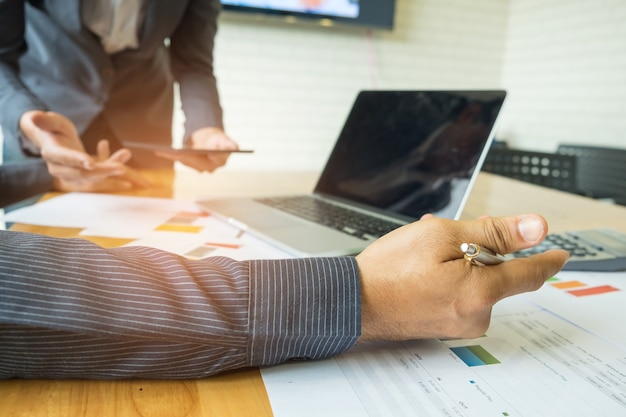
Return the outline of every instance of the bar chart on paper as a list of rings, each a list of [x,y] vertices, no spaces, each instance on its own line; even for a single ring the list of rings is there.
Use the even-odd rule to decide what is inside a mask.
[[[262,373],[276,417],[292,415],[309,416],[324,414],[337,415],[337,410],[326,408],[322,403],[341,404],[341,416],[461,416],[465,417],[508,416],[548,417],[557,416],[626,416],[626,345],[596,333],[539,304],[532,298],[518,297],[494,314],[490,328],[483,337],[469,340],[426,340],[397,343],[381,343],[362,345],[336,358],[316,363],[299,363],[264,369]],[[583,277],[579,289],[609,286],[616,290],[583,297],[569,293],[569,285],[548,286],[538,299],[545,298],[556,304],[562,296],[568,310],[576,309],[577,303],[606,303],[607,300],[591,297],[620,297],[623,293],[613,282],[596,285]],[[287,392],[291,401],[279,401]],[[571,281],[568,276],[553,283]],[[328,398],[324,403],[314,399]]]
[[[285,258],[287,254],[222,221],[215,218],[197,207],[193,202],[168,199],[84,193],[68,193],[37,204],[11,212],[8,221],[45,226],[79,228],[81,236],[97,236],[132,240],[127,246],[147,246],[164,250],[194,259],[204,258],[210,256],[228,256],[239,260],[255,258]]]
[[[473,345],[471,346],[460,346],[451,348],[451,351],[457,355],[467,366],[479,366],[495,364],[501,363],[480,345]]]

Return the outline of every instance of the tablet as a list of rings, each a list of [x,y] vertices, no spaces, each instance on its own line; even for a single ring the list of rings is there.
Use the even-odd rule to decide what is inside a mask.
[[[124,142],[124,146],[131,149],[142,149],[151,150],[157,152],[166,152],[171,154],[186,155],[205,155],[217,153],[252,153],[254,150],[244,150],[240,149],[234,150],[229,150],[215,149],[216,150],[207,149],[173,148],[168,146],[136,142]]]

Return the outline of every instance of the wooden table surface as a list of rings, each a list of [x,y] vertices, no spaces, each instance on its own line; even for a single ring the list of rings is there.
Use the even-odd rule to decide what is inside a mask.
[[[100,381],[65,380],[0,380],[0,416],[14,417],[27,416],[72,417],[77,416],[162,417],[229,416],[272,416],[271,407],[258,369],[250,369],[197,380],[176,381],[142,380]],[[598,227],[612,227],[626,232],[626,208],[536,186],[481,172],[463,214],[463,219],[470,219],[486,214],[494,216],[534,212],[544,215],[548,220],[551,232]],[[177,171],[176,175],[166,171],[145,172],[146,176],[153,181],[154,187],[120,194],[193,200],[200,195],[247,195],[280,194],[311,191],[318,175],[309,172],[289,173],[230,171],[226,169],[213,174],[200,174],[185,170]],[[14,224],[12,230],[27,231],[61,237],[77,237],[80,229],[72,229]],[[89,239],[105,247],[119,246],[129,241],[121,239],[90,237]],[[45,196],[53,199],[55,193]]]

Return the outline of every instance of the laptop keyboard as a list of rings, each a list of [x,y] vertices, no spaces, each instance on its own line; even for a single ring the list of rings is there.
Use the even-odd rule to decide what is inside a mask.
[[[400,224],[351,210],[337,205],[331,204],[309,196],[290,196],[288,197],[281,197],[259,198],[254,200],[256,201],[291,214],[334,229],[339,231],[364,240],[373,238],[377,238],[401,226]]]

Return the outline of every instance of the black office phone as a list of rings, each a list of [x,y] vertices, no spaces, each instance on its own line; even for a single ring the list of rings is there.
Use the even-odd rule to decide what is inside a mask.
[[[551,249],[566,249],[571,256],[562,270],[579,271],[601,271],[605,272],[626,270],[626,233],[611,229],[599,228],[594,229],[556,233],[549,233],[544,242],[532,248],[513,253],[511,257],[525,257]]]

